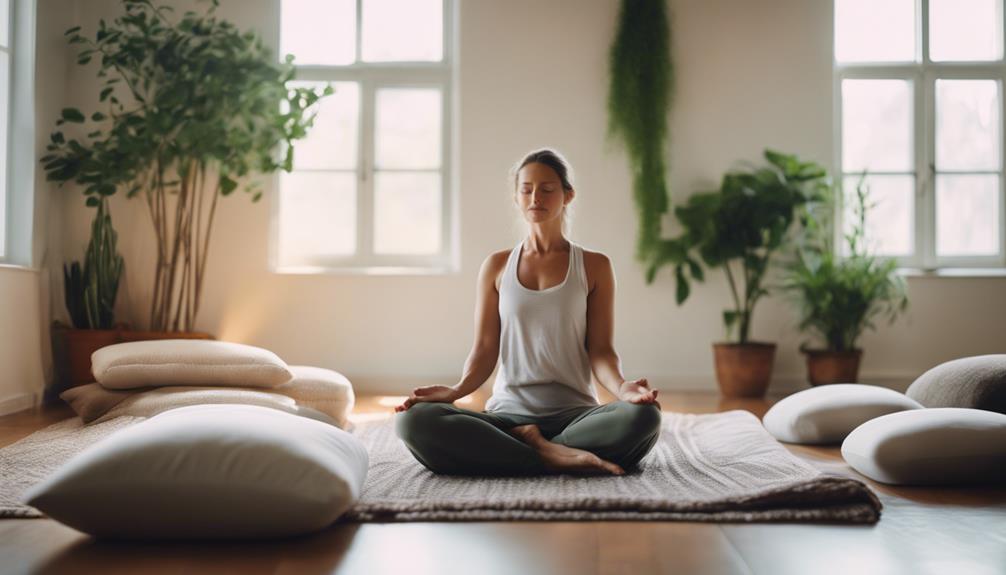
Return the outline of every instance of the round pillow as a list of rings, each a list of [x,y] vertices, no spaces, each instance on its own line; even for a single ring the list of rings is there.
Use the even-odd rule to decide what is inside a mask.
[[[918,378],[908,389],[906,394],[926,407],[953,407],[982,409],[1006,414],[1006,354],[995,354],[963,358],[947,362],[930,369]]]
[[[922,407],[919,403],[894,390],[875,386],[859,384],[830,384],[801,391],[786,397],[770,408],[763,418],[764,427],[778,440],[798,444],[838,444],[854,429],[866,421],[890,413]]]
[[[843,442],[841,450],[844,459],[857,471],[879,482],[891,484],[918,485],[990,483],[1006,480],[1006,415],[982,410],[959,408],[931,408],[894,413],[873,419],[856,428]]]
[[[220,539],[289,536],[317,531],[333,523],[359,496],[368,470],[368,456],[361,441],[336,426],[266,407],[246,405],[199,405],[170,410],[115,433],[78,454],[26,494],[26,503],[68,526],[96,536],[123,538]]]

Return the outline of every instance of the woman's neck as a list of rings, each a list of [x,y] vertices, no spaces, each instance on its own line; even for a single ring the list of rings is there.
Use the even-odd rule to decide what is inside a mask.
[[[536,226],[532,226],[529,234],[524,243],[525,249],[533,253],[544,254],[568,250],[569,242],[563,235],[560,229],[546,229]]]

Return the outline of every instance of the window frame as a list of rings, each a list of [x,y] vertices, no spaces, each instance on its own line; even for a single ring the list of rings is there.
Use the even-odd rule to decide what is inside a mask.
[[[7,264],[13,261],[11,246],[14,241],[12,230],[14,226],[12,214],[13,209],[11,168],[12,164],[12,156],[10,143],[12,139],[11,134],[13,128],[12,121],[14,117],[11,110],[13,106],[15,67],[14,59],[16,54],[14,48],[16,40],[15,34],[16,0],[12,0],[8,3],[7,26],[7,46],[0,46],[0,52],[6,52],[8,59],[8,63],[6,83],[6,99],[7,103],[5,123],[6,129],[0,136],[6,140],[3,145],[4,155],[4,177],[0,183],[1,187],[0,192],[0,238],[0,264]]]
[[[1006,267],[1006,151],[1006,47],[1003,51],[1004,59],[976,62],[933,62],[929,56],[929,0],[915,0],[916,20],[916,56],[914,62],[868,62],[838,63],[832,41],[833,69],[833,95],[834,173],[839,174],[839,187],[845,178],[858,176],[859,172],[845,172],[843,165],[843,117],[842,82],[847,79],[891,79],[912,81],[914,165],[915,186],[913,224],[914,254],[894,258],[901,267],[928,270],[951,269],[985,269]],[[936,249],[937,235],[936,222],[935,119],[936,81],[941,79],[952,80],[991,80],[997,82],[999,102],[999,171],[958,172],[962,174],[982,173],[999,175],[998,204],[998,254],[991,256],[938,256]],[[835,235],[836,245],[844,245],[844,192],[837,195]],[[1000,25],[1006,36],[1006,10],[1000,10]],[[867,172],[880,175],[907,172]],[[837,0],[833,7],[837,10]]]
[[[274,180],[276,192],[271,203],[270,267],[275,273],[314,274],[418,275],[452,273],[458,271],[457,210],[458,197],[453,153],[455,134],[454,102],[456,81],[455,42],[456,1],[443,0],[443,56],[440,62],[362,62],[362,0],[356,0],[356,43],[355,62],[345,65],[310,65],[296,66],[296,80],[310,82],[356,82],[359,86],[360,101],[357,163],[356,252],[351,255],[318,256],[291,263],[282,263],[279,258],[279,210],[282,191],[278,175]],[[377,90],[389,88],[435,88],[440,91],[441,101],[441,250],[435,254],[377,254],[373,252],[375,225],[374,217],[375,142],[375,113]],[[281,1],[277,3],[277,31],[280,31]]]

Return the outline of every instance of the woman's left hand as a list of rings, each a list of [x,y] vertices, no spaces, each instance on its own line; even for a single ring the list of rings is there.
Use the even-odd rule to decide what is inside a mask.
[[[642,404],[655,404],[659,406],[656,400],[658,391],[650,388],[648,381],[644,378],[623,382],[619,388],[618,399],[627,403]]]

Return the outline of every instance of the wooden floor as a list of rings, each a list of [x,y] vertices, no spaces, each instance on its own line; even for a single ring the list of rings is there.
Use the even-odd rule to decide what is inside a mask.
[[[199,574],[423,574],[567,573],[581,575],[596,573],[645,573],[807,575],[845,574],[922,575],[1006,574],[1006,487],[961,489],[893,488],[870,482],[886,506],[879,524],[872,526],[793,524],[711,524],[672,522],[512,522],[379,524],[341,525],[313,536],[269,543],[199,544],[132,544],[100,542],[48,519],[0,520],[0,573]],[[745,408],[761,417],[772,400],[722,400],[714,394],[663,393],[660,400],[665,411],[705,413]],[[65,407],[0,417],[0,447],[71,415]],[[843,462],[837,448],[789,447],[792,452],[822,469],[861,478]],[[354,416],[363,420],[390,414],[390,398],[366,397],[359,400]],[[460,406],[481,409],[484,397]]]

